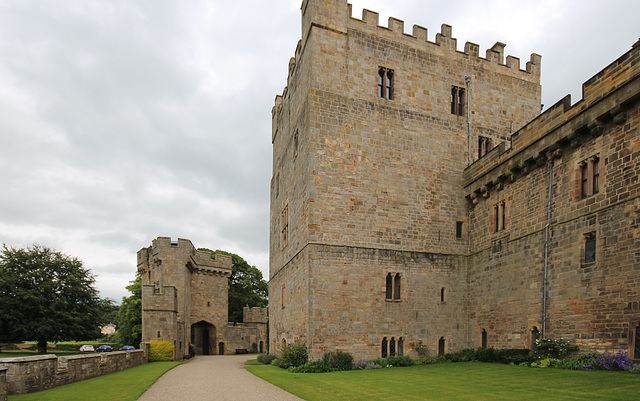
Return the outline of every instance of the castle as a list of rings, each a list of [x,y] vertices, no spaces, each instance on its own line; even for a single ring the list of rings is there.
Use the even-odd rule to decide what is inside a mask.
[[[289,64],[287,87],[276,98],[272,113],[273,176],[271,183],[270,245],[270,352],[276,353],[291,343],[305,343],[312,359],[340,349],[362,359],[391,355],[417,355],[414,346],[420,341],[434,355],[473,347],[532,348],[537,337],[565,338],[585,352],[624,351],[640,360],[640,136],[638,132],[638,103],[640,91],[640,42],[583,85],[583,99],[572,105],[569,95],[541,114],[540,56],[533,53],[523,67],[518,58],[504,55],[505,44],[498,42],[481,56],[478,45],[468,42],[460,52],[450,26],[444,24],[432,43],[425,28],[414,25],[412,34],[405,34],[403,21],[390,17],[387,28],[379,25],[378,14],[364,9],[361,19],[353,18],[347,0],[304,0],[302,4],[302,37]]]
[[[174,360],[182,360],[189,352],[189,344],[193,345],[196,355],[222,355],[249,351],[254,344],[260,353],[266,351],[266,332],[267,310],[263,308],[254,308],[244,307],[243,312],[243,323],[235,324],[228,322],[228,280],[232,272],[232,258],[226,255],[216,254],[214,259],[209,252],[197,250],[188,239],[173,240],[167,237],[157,237],[150,247],[141,249],[137,255],[137,268],[142,280],[142,342],[147,343],[153,340],[166,340],[174,343]]]

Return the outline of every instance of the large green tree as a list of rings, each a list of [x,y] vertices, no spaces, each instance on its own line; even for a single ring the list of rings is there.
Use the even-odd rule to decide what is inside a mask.
[[[142,309],[141,292],[142,288],[141,277],[138,273],[135,278],[126,289],[132,294],[127,297],[123,297],[122,302],[119,309],[116,341],[123,345],[128,345],[139,346],[141,341],[142,327]]]
[[[37,341],[39,353],[46,353],[47,342],[54,342],[72,340],[78,341],[97,338],[100,334],[99,327],[103,322],[101,301],[95,288],[95,278],[78,258],[71,257],[43,246],[35,245],[25,249],[17,249],[3,245],[0,254],[0,341]]]
[[[235,254],[219,250],[214,251],[204,248],[198,248],[201,250],[210,252],[212,257],[216,254],[220,254],[227,255],[232,257],[232,273],[229,278],[228,295],[228,307],[229,321],[234,322],[243,322],[243,306],[256,307],[267,307],[268,303],[268,284],[263,278],[261,271],[255,267],[250,265],[241,257]]]

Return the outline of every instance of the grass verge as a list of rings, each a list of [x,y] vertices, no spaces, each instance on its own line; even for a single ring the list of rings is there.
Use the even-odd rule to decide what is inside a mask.
[[[541,369],[485,363],[470,362],[466,363],[423,365],[411,367],[310,374],[294,374],[273,366],[247,366],[246,369],[255,375],[279,387],[308,401],[321,400],[449,400],[525,400],[544,399],[563,400],[637,400],[640,393],[640,375],[623,372],[593,371],[576,371],[556,369]]]
[[[32,400],[47,401],[82,401],[86,400],[97,401],[118,401],[137,400],[143,392],[153,384],[163,374],[182,362],[153,362],[118,372],[78,382],[39,392],[21,395],[8,396],[8,401],[28,401]]]

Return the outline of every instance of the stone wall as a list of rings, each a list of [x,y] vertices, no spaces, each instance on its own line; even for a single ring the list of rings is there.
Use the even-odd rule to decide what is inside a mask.
[[[552,338],[564,337],[580,347],[582,352],[614,352],[620,348],[633,355],[633,337],[640,320],[640,286],[638,245],[640,241],[640,127],[638,94],[640,90],[639,71],[640,47],[636,46],[586,83],[584,99],[572,106],[567,98],[514,134],[512,149],[497,149],[465,171],[466,191],[470,200],[471,254],[469,265],[469,301],[471,305],[470,325],[476,341],[472,345],[477,346],[482,329],[487,330],[489,346],[516,348],[531,347],[533,328]],[[594,260],[585,260],[587,237],[592,235],[595,242]],[[501,220],[501,203],[505,210],[505,222],[496,229],[496,220]],[[586,172],[585,191],[583,195],[583,167]],[[597,169],[597,190],[594,181],[594,168]],[[548,251],[545,263],[545,246]],[[545,289],[545,264],[547,272]]]
[[[6,375],[6,371],[9,369],[5,367],[0,367],[0,401],[7,401],[7,392]]]
[[[284,343],[305,342],[314,357],[332,348],[355,351],[357,357],[379,357],[382,339],[403,337],[406,351],[410,352],[410,343],[423,338],[435,353],[441,336],[450,350],[465,346],[467,338],[464,300],[465,264],[459,256],[468,252],[468,237],[456,238],[457,223],[468,225],[462,174],[469,161],[477,158],[480,135],[496,143],[540,113],[540,56],[533,54],[523,70],[518,59],[504,54],[504,45],[498,43],[480,57],[478,46],[468,42],[460,52],[450,26],[443,25],[433,42],[427,39],[427,29],[415,26],[411,35],[405,34],[403,22],[392,17],[387,26],[379,26],[377,13],[364,10],[362,19],[353,18],[345,0],[306,0],[302,7],[302,38],[289,65],[288,85],[276,101],[272,113],[273,172],[271,195],[270,284],[271,345],[276,352]],[[405,296],[401,302],[385,302],[385,278],[389,273],[400,274]],[[378,76],[380,67],[394,71],[391,100],[378,95]],[[461,115],[451,113],[451,93],[454,85],[468,93]],[[442,288],[450,295],[444,304],[439,301]],[[469,118],[475,128],[470,139],[468,134]]]
[[[420,339],[435,353],[442,338],[445,352],[484,345],[513,348],[531,347],[533,331],[570,339],[585,351],[615,351],[620,347],[632,350],[636,328],[640,323],[640,279],[638,275],[640,143],[638,131],[638,102],[640,91],[640,42],[583,85],[583,99],[572,105],[569,95],[540,115],[540,56],[533,53],[523,70],[518,59],[504,54],[504,44],[498,42],[481,57],[478,46],[468,41],[460,52],[450,26],[444,24],[431,43],[424,27],[414,26],[412,34],[405,34],[403,22],[391,17],[387,26],[379,26],[378,14],[364,9],[361,20],[352,17],[345,0],[304,0],[302,7],[302,37],[289,64],[287,86],[277,98],[272,113],[273,174],[271,187],[270,278],[270,331],[272,352],[292,342],[305,342],[313,358],[326,351],[346,350],[358,357],[380,356],[380,340],[403,337],[405,353],[411,353],[411,343]],[[386,300],[385,278],[391,273],[401,278],[401,299]],[[378,91],[379,77],[392,71],[391,90],[382,97]],[[453,113],[452,92],[467,94],[460,113]],[[586,257],[587,238],[595,247],[595,262]],[[493,149],[481,155],[480,143],[493,142]],[[596,167],[599,190],[594,189]]]
[[[0,370],[6,369],[6,393],[10,395],[31,393],[119,371],[147,363],[144,351],[140,350],[132,351],[116,351],[107,353],[87,354],[59,357],[52,355],[45,355],[5,359],[0,359]],[[2,375],[0,371],[0,400],[2,400]]]

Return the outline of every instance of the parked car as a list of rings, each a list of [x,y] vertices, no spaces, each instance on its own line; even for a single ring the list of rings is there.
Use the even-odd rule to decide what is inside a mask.
[[[79,352],[95,352],[93,345],[82,345],[79,350],[81,351]]]
[[[120,351],[136,350],[134,346],[126,345],[122,347],[121,346]]]
[[[113,351],[113,348],[111,346],[107,345],[101,345],[95,350],[98,352],[109,352]]]

